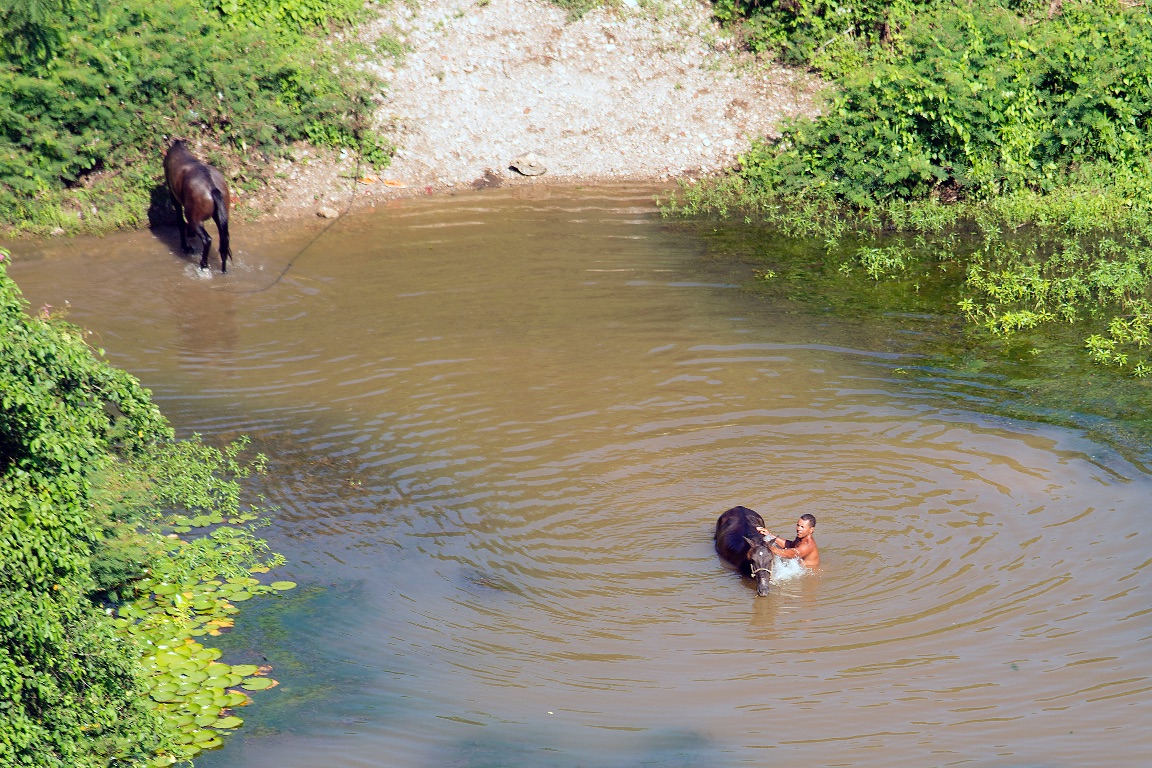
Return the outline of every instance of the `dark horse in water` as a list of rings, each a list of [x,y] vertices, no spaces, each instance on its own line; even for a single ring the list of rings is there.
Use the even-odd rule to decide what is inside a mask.
[[[717,520],[715,536],[715,548],[722,560],[745,576],[753,579],[756,583],[758,596],[768,596],[773,556],[757,527],[764,527],[763,517],[753,510],[742,506],[736,506],[722,513]]]
[[[199,160],[181,140],[175,140],[167,151],[164,161],[165,176],[170,195],[180,217],[181,246],[186,253],[190,250],[188,242],[190,235],[199,235],[203,244],[200,269],[208,269],[208,254],[212,241],[202,223],[210,217],[215,221],[220,237],[221,272],[227,272],[227,259],[231,257],[228,223],[230,197],[227,184],[222,174],[213,167]]]

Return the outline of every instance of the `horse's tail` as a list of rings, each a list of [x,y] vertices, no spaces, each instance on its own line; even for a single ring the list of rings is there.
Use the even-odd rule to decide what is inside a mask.
[[[226,260],[231,257],[230,242],[228,227],[228,209],[221,190],[213,185],[211,192],[211,196],[214,203],[213,217],[220,235],[220,251],[222,271],[226,271]]]

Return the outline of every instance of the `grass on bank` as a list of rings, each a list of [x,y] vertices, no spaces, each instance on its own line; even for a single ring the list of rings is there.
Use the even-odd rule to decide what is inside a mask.
[[[717,15],[743,21],[742,33],[751,47],[778,51],[783,59],[820,68],[832,83],[821,116],[791,122],[776,141],[761,141],[742,157],[738,173],[714,183],[684,188],[666,210],[685,214],[741,212],[763,218],[787,234],[838,243],[844,237],[863,240],[854,263],[873,277],[931,267],[942,256],[966,260],[967,278],[956,305],[970,319],[1000,336],[1057,322],[1094,321],[1100,328],[1084,341],[1091,358],[1145,377],[1152,369],[1146,350],[1152,319],[1152,13],[1144,6],[1110,0],[1062,3],[996,0],[863,3],[850,8],[823,2],[761,4],[719,0]]]
[[[388,163],[392,148],[372,127],[372,110],[384,84],[354,63],[369,50],[354,40],[353,30],[375,4],[357,0],[129,0],[89,3],[72,0],[10,0],[0,13],[0,234],[95,231],[143,225],[151,205],[164,202],[160,171],[161,155],[172,137],[185,137],[204,145],[207,159],[224,169],[238,188],[260,187],[270,160],[296,141],[359,153],[365,163],[379,167]]]

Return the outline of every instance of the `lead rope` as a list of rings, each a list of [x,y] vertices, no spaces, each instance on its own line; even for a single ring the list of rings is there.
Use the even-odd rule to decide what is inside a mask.
[[[331,221],[292,257],[278,275],[267,285],[260,288],[240,290],[223,290],[221,292],[240,295],[260,293],[270,289],[278,284],[286,275],[300,257],[305,253],[340,220],[349,213],[355,201],[355,195],[362,165],[361,153],[357,151],[356,166],[351,182],[352,186],[348,202],[340,216]]]

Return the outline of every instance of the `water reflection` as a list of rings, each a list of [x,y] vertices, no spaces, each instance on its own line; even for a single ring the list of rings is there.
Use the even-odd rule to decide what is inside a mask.
[[[285,574],[313,590],[249,613],[229,642],[255,648],[277,667],[282,686],[244,713],[249,722],[226,748],[197,762],[205,766],[483,766],[739,765],[777,758],[850,766],[1140,764],[1152,669],[1146,606],[1150,562],[1139,542],[1152,483],[1141,469],[1072,431],[974,411],[944,388],[908,384],[897,371],[922,362],[923,348],[883,323],[868,326],[740,292],[741,267],[704,259],[702,245],[658,221],[646,190],[559,190],[528,200],[504,191],[406,204],[340,220],[273,290],[224,296],[289,263],[292,232],[237,232],[249,271],[199,284],[147,255],[156,244],[128,235],[104,256],[27,258],[12,270],[35,303],[71,298],[76,319],[100,332],[113,359],[143,377],[181,428],[223,438],[248,433],[272,461],[263,490],[280,510],[270,538],[292,561]],[[752,506],[780,531],[806,511],[818,517],[823,572],[782,581],[763,599],[719,565],[710,540],[717,513],[738,503]],[[994,401],[997,381],[954,373],[950,377]]]
[[[231,358],[240,341],[240,327],[237,316],[237,296],[231,292],[206,290],[202,285],[173,282],[165,286],[163,301],[171,313],[172,321],[178,334],[175,344],[176,349],[189,365],[209,371]]]

